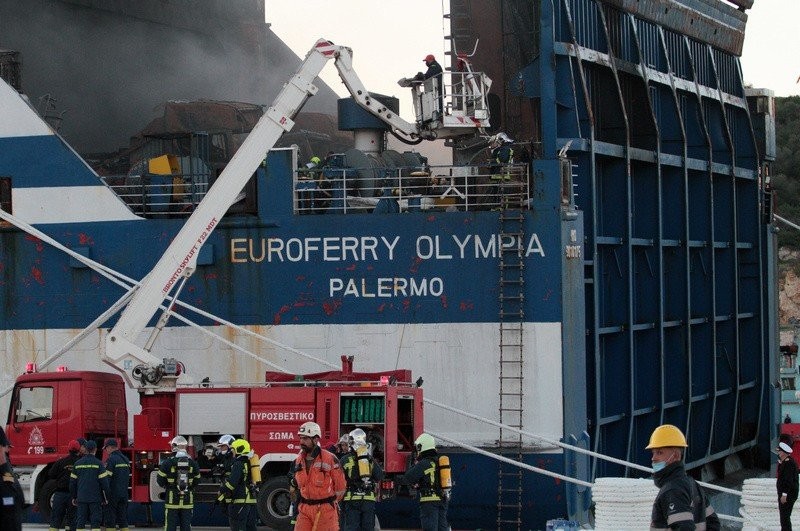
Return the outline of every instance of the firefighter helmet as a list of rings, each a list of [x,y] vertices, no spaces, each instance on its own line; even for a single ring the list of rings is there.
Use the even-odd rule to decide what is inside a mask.
[[[351,444],[354,447],[361,447],[367,445],[366,437],[366,433],[360,428],[356,428],[350,432]]]
[[[650,450],[650,449],[670,447],[680,447],[684,448],[688,447],[684,434],[682,433],[680,429],[673,425],[666,424],[657,427],[653,432],[650,438],[650,441],[646,449]]]
[[[251,449],[250,445],[247,440],[241,439],[237,439],[231,443],[231,447],[236,454],[237,455],[246,455],[250,453]]]
[[[187,449],[188,443],[187,439],[182,436],[176,435],[170,442],[171,447],[172,445],[173,450],[178,449],[183,450]]]
[[[317,423],[313,422],[306,422],[300,426],[298,431],[298,435],[302,437],[311,437],[309,438],[317,437],[321,437],[321,431],[320,427]]]
[[[236,439],[231,435],[229,434],[225,434],[219,438],[218,443],[220,445],[231,446],[232,442]]]
[[[414,442],[417,453],[420,453],[429,450],[435,450],[435,440],[431,435],[426,433],[422,433]]]

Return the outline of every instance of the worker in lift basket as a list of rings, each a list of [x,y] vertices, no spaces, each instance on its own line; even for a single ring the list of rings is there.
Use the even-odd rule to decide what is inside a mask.
[[[108,474],[103,464],[95,455],[97,446],[94,440],[86,440],[84,447],[87,453],[75,462],[70,478],[70,494],[73,505],[77,506],[76,529],[83,529],[88,522],[93,530],[101,528],[103,516],[102,508],[108,498],[109,486]]]
[[[321,429],[316,422],[306,422],[300,426],[298,433],[300,440],[301,451],[294,463],[291,484],[295,492],[299,492],[297,521],[294,529],[304,531],[339,531],[338,503],[344,495],[346,487],[346,481],[338,460],[332,453],[320,447]]]
[[[430,434],[422,433],[414,442],[415,447],[416,463],[403,475],[398,478],[397,482],[402,485],[417,485],[420,505],[420,520],[423,531],[448,531],[449,527],[447,520],[448,500],[447,494],[440,486],[439,460],[434,438]]]
[[[158,485],[165,488],[165,520],[164,531],[175,531],[179,525],[182,531],[190,531],[193,511],[194,487],[199,478],[199,465],[187,454],[188,441],[183,437],[179,435],[172,439],[171,444],[173,455],[162,461],[157,472],[157,481]]]
[[[684,434],[675,426],[667,424],[656,428],[652,434],[647,449],[652,451],[652,465],[654,472],[654,484],[660,489],[653,505],[651,520],[651,530],[664,530],[668,529],[686,531],[698,529],[704,529],[708,531],[719,531],[721,527],[719,519],[713,508],[708,502],[706,495],[693,478],[687,475],[683,462],[685,450],[688,446]]]

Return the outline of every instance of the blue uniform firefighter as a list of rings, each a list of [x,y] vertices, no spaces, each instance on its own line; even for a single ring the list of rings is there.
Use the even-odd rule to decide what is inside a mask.
[[[130,461],[119,449],[117,440],[113,437],[105,440],[104,448],[107,452],[106,469],[109,475],[109,499],[104,511],[104,520],[106,529],[113,529],[117,527],[123,531],[128,531],[127,511],[129,496],[129,487],[131,483],[131,472]]]

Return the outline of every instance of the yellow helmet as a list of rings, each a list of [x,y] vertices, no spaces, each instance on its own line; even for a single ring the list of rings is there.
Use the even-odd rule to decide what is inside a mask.
[[[688,447],[685,436],[680,429],[673,425],[667,424],[656,427],[652,434],[648,445],[646,449],[662,448],[669,447],[680,447],[684,448]]]
[[[250,453],[251,449],[250,445],[247,440],[241,439],[237,439],[231,443],[231,447],[236,454],[237,455],[246,455]]]

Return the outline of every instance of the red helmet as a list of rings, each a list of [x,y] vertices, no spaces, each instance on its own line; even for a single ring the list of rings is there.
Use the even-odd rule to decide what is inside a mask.
[[[423,61],[426,63],[435,61],[435,56],[431,54],[428,54],[424,59]]]

